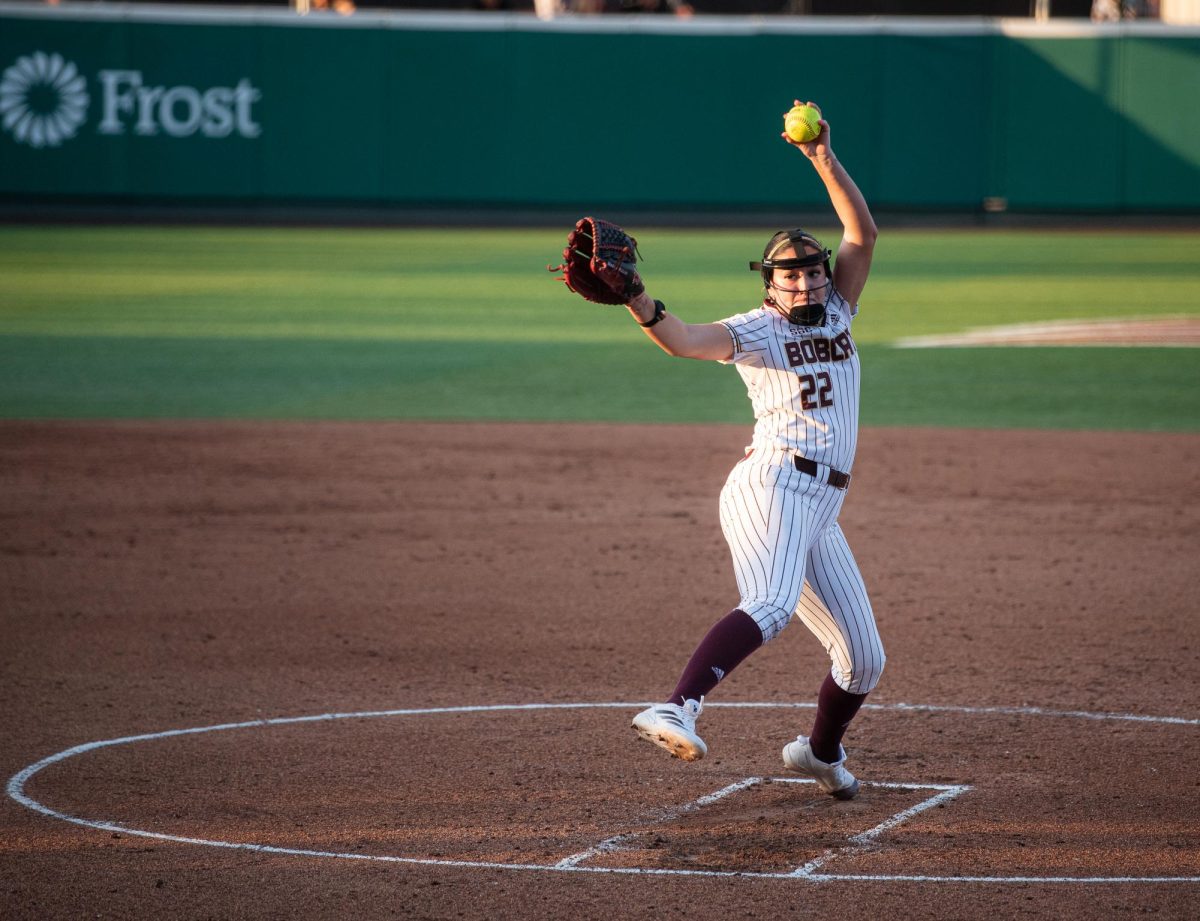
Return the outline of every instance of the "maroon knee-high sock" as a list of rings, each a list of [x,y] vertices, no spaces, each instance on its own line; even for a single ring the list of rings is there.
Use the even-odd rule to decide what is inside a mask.
[[[730,672],[758,647],[762,645],[763,637],[760,627],[749,615],[739,609],[735,609],[714,625],[701,641],[685,667],[669,702],[681,705],[688,699],[699,700],[708,693]]]
[[[818,693],[817,712],[809,742],[813,753],[818,759],[827,763],[835,763],[839,757],[839,747],[848,727],[867,695],[852,694],[838,687],[831,674],[827,674]]]

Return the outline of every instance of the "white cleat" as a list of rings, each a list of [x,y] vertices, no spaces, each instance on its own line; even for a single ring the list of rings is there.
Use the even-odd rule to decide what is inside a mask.
[[[812,778],[823,791],[841,800],[850,800],[859,792],[859,782],[844,766],[846,755],[844,748],[839,746],[840,759],[831,764],[818,760],[813,754],[807,737],[800,735],[796,740],[786,745],[783,749],[782,754],[785,767]]]
[[[683,706],[666,703],[656,704],[637,714],[632,721],[632,728],[644,739],[663,748],[673,756],[688,762],[700,760],[707,752],[707,747],[695,730],[695,722],[702,709],[702,701],[687,700]]]

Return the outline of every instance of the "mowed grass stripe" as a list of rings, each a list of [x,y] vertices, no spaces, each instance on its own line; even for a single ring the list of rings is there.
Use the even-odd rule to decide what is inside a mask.
[[[588,305],[572,295],[544,269],[562,253],[562,230],[157,228],[0,227],[0,415],[16,418],[120,417],[517,419],[749,423],[749,409],[736,372],[716,365],[668,359],[649,344],[621,309]],[[864,353],[864,423],[1193,430],[1200,427],[1200,364],[1194,350],[1118,349],[995,349],[895,351],[885,345],[902,337],[1040,320],[1200,313],[1200,234],[886,231],[854,334]],[[745,263],[760,252],[765,233],[637,229],[651,290],[686,320],[707,321],[755,306],[759,287]]]
[[[0,336],[0,418],[145,418],[518,420],[752,424],[740,377],[731,369],[711,363],[675,361],[639,344],[597,344],[572,347],[574,369],[562,366],[560,345],[503,344],[484,350],[465,349],[459,344],[293,340],[125,339]],[[863,424],[968,427],[1020,427],[1200,431],[1200,398],[1179,382],[1196,376],[1194,350],[1081,348],[901,350],[865,344],[862,410]]]

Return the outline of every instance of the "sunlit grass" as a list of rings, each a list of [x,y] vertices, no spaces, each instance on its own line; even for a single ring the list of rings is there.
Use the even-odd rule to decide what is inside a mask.
[[[562,229],[299,229],[160,227],[0,227],[0,414],[11,416],[244,416],[248,417],[624,419],[678,421],[746,421],[749,415],[740,381],[728,368],[669,360],[647,343],[623,309],[589,305],[570,293],[544,269],[559,260],[565,238]],[[889,231],[885,225],[855,331],[865,356],[863,416],[868,423],[1184,428],[1200,427],[1200,372],[1194,350],[1113,349],[924,351],[901,355],[885,347],[899,338],[1037,320],[1192,314],[1200,313],[1200,235],[1174,232]],[[760,284],[748,265],[771,232],[637,228],[643,271],[653,293],[689,322],[709,321],[756,306]],[[813,228],[835,248],[837,232]],[[651,381],[658,399],[644,400]]]

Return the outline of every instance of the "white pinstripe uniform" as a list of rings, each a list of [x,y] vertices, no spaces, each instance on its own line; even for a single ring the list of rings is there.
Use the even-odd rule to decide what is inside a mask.
[[[829,298],[823,327],[797,327],[770,305],[720,321],[732,335],[735,353],[726,363],[734,363],[746,385],[757,421],[747,455],[730,473],[720,496],[721,526],[731,552],[741,598],[739,607],[753,618],[762,630],[764,643],[779,635],[795,613],[824,645],[832,660],[832,676],[841,689],[853,694],[866,694],[876,686],[885,662],[884,652],[862,577],[837,520],[846,492],[826,483],[829,469],[850,474],[857,442],[860,383],[859,358],[849,330],[856,310],[834,291]],[[796,454],[819,464],[817,476],[808,475],[795,467]]]

